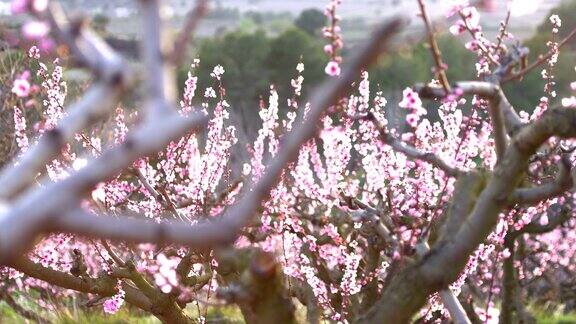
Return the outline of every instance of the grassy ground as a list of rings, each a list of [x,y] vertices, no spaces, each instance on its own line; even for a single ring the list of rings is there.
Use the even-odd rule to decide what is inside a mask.
[[[100,308],[96,309],[92,312],[75,311],[66,309],[53,314],[42,314],[56,324],[73,324],[80,323],[103,324],[152,324],[161,323],[153,316],[148,316],[128,309],[124,307],[117,313],[112,315],[104,314]],[[561,310],[551,311],[552,310],[536,307],[530,307],[532,313],[537,319],[537,323],[542,324],[576,324],[576,313],[564,314]],[[244,323],[240,311],[235,307],[223,307],[209,310],[207,323],[236,324]],[[4,303],[0,301],[0,323],[5,324],[19,324],[29,323],[10,308]],[[190,307],[189,312],[190,316],[194,318],[198,318],[198,313],[195,307]],[[305,316],[297,316],[302,320]]]
[[[95,308],[93,312],[76,311],[69,309],[60,310],[59,312],[51,314],[43,313],[42,316],[56,324],[71,324],[80,323],[103,324],[154,324],[161,323],[156,317],[140,313],[140,312],[123,307],[120,311],[113,315],[105,314],[101,308]],[[237,307],[221,307],[219,308],[210,309],[207,315],[207,323],[236,324],[244,323],[242,316]],[[0,302],[0,323],[5,324],[19,324],[30,323],[15,312],[3,302]],[[193,318],[198,318],[198,312],[196,307],[189,307],[188,314]]]
[[[559,310],[551,311],[551,310],[538,307],[531,307],[531,313],[537,318],[537,323],[546,324],[576,324],[576,314],[575,312],[564,314],[563,310]]]

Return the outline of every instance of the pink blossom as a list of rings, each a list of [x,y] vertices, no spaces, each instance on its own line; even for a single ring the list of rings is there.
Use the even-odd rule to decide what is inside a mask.
[[[29,146],[29,142],[26,133],[26,120],[22,112],[18,107],[14,107],[14,115],[15,135],[17,144],[21,151],[23,152],[27,150]]]
[[[562,101],[561,99],[562,106],[567,107],[576,107],[576,97],[574,96],[570,96],[572,97],[562,98]]]
[[[463,21],[462,20],[458,20],[456,24],[452,25],[449,29],[450,32],[454,35],[459,35],[466,31],[466,27]]]
[[[302,73],[304,70],[304,63],[300,62],[297,65],[296,70],[300,73]]]
[[[409,109],[418,108],[422,107],[422,102],[419,97],[418,93],[414,92],[411,88],[406,88],[403,92],[403,98],[401,102],[399,104],[400,107]]]
[[[48,35],[50,29],[48,24],[44,22],[38,21],[32,21],[25,24],[22,29],[23,34],[26,39],[33,40],[39,40],[43,38]]]
[[[29,58],[39,59],[40,57],[40,51],[37,46],[32,46],[29,50],[28,54]]]
[[[411,113],[406,116],[406,122],[412,127],[416,127],[420,118],[419,117],[417,114]]]
[[[550,16],[549,20],[555,28],[557,28],[561,27],[561,22],[562,24],[560,17],[558,15],[554,14],[555,15]]]
[[[465,21],[467,25],[470,29],[475,30],[479,28],[480,16],[476,8],[474,7],[465,7],[467,8],[463,8],[461,12],[465,19]]]
[[[178,285],[178,278],[175,270],[179,263],[179,260],[176,258],[167,258],[164,254],[160,253],[157,258],[158,266],[157,272],[153,274],[155,282],[160,288],[164,293],[168,293],[172,291],[172,289]]]
[[[11,12],[14,14],[18,14],[25,13],[28,9],[29,4],[29,0],[13,0],[11,4]]]
[[[466,48],[471,51],[475,52],[479,50],[480,48],[479,44],[477,40],[473,40],[469,42],[468,41],[465,45],[465,49]]]
[[[207,87],[209,88],[206,88],[204,96],[207,98],[217,98],[215,90],[211,87]]]
[[[222,75],[223,75],[225,71],[223,67],[220,65],[216,65],[218,66],[215,66],[212,73],[211,72],[211,76],[217,79],[218,80],[220,80]]]
[[[338,63],[334,61],[329,61],[325,69],[325,73],[331,76],[336,76],[340,75],[341,71],[341,69]]]
[[[125,292],[122,288],[122,285],[120,280],[119,279],[116,288],[118,291],[115,295],[103,302],[103,309],[105,313],[112,314],[116,313],[121,307],[124,303],[125,297]]]
[[[45,37],[41,39],[40,38],[39,47],[42,53],[50,53],[54,51],[55,47],[55,43],[51,38]]]
[[[449,9],[446,14],[446,17],[450,17],[452,16],[464,8],[469,6],[469,1],[467,0],[451,0],[450,6]]]
[[[13,0],[11,4],[11,10],[13,14],[19,14],[24,13],[31,9],[36,12],[41,12],[47,9],[48,5],[48,0]]]
[[[25,97],[29,96],[31,88],[29,81],[25,78],[20,77],[15,80],[11,91],[17,95],[19,97]]]
[[[32,0],[32,9],[37,12],[41,12],[47,9],[49,0]]]

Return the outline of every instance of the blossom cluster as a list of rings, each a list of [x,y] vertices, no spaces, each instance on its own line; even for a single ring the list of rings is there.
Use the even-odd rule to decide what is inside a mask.
[[[339,53],[343,46],[343,40],[341,34],[341,29],[338,23],[342,18],[337,13],[337,7],[341,4],[341,0],[331,0],[325,10],[325,14],[329,21],[328,26],[324,27],[322,31],[324,36],[329,42],[324,48],[325,53],[328,55],[330,60],[326,66],[325,73],[331,76],[338,76],[341,72],[340,64],[342,63],[342,58]]]

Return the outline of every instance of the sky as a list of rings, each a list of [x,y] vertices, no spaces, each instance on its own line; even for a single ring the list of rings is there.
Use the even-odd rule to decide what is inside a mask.
[[[342,0],[341,11],[351,17],[367,17],[392,15],[402,12],[406,13],[413,12],[417,7],[416,0]],[[212,0],[213,5],[231,8],[237,8],[242,11],[259,11],[290,12],[295,14],[304,9],[312,7],[323,9],[328,0]],[[121,17],[131,13],[136,0],[125,1],[111,0],[65,0],[64,2],[77,9],[88,8],[94,9],[98,7],[107,14]],[[500,7],[504,7],[511,1],[513,9],[513,15],[517,17],[533,14],[560,1],[558,0],[491,0]],[[429,7],[433,15],[439,15],[447,9],[454,0],[428,0]],[[181,10],[192,6],[195,0],[169,0],[175,9],[175,13],[186,12]],[[10,0],[0,0],[0,14],[9,15],[9,6]]]

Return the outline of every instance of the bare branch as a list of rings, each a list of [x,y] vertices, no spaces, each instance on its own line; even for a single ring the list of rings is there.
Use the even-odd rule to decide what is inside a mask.
[[[481,41],[475,42],[478,46],[484,57],[486,57],[490,63],[494,64],[495,66],[499,66],[500,64]],[[473,38],[476,38],[476,33],[473,29],[468,23],[468,19],[467,18],[462,11],[459,11],[460,18],[461,18],[465,28],[470,34]]]
[[[166,62],[167,55],[170,53],[171,47],[162,25],[161,12],[161,7],[165,5],[165,1],[157,0],[140,0],[139,2],[142,13],[142,26],[143,38],[141,42],[141,50],[143,61],[144,69],[146,105],[146,118],[151,121],[160,116],[168,113],[172,108],[169,104],[175,100],[177,94],[174,67]]]
[[[500,83],[504,84],[511,81],[521,79],[525,75],[545,62],[556,53],[552,50],[544,55],[539,55],[538,59],[523,69],[519,71],[509,75],[502,79]],[[576,35],[576,28],[574,28],[565,38],[558,43],[558,50],[563,46],[568,43],[569,40]]]
[[[101,80],[112,83],[121,83],[129,80],[129,72],[123,59],[104,41],[87,27],[84,19],[80,18],[72,22],[69,20],[59,2],[51,1],[45,14],[39,16],[40,19],[45,18],[50,24],[53,31],[58,40],[69,48],[74,58],[81,64],[89,68]]]
[[[100,157],[90,162],[87,166],[60,182],[47,184],[43,187],[26,192],[0,220],[0,257],[2,261],[22,253],[32,241],[32,239],[45,225],[50,223],[51,218],[56,217],[69,208],[73,208],[84,195],[90,192],[95,185],[114,176],[123,169],[130,166],[136,159],[155,153],[164,148],[169,142],[182,136],[187,132],[197,130],[205,125],[208,118],[199,112],[185,119],[176,113],[172,116],[149,124],[144,125],[132,133],[122,145],[104,152]]]
[[[452,320],[456,324],[470,324],[471,322],[468,317],[466,312],[458,299],[449,287],[439,292],[439,295],[444,305],[448,311]],[[430,249],[427,243],[424,241],[419,243],[416,247],[416,252],[419,257],[422,257],[428,253],[429,253]]]
[[[531,188],[521,188],[514,190],[509,199],[510,204],[534,204],[563,194],[567,190],[571,188],[573,184],[573,180],[571,176],[571,163],[567,156],[563,155],[559,164],[559,171],[556,177],[555,181]]]
[[[182,63],[186,53],[186,48],[197,27],[197,26],[200,21],[205,15],[208,10],[208,0],[198,0],[194,9],[190,11],[186,17],[184,24],[178,36],[177,37],[173,47],[173,50],[170,56],[170,60],[173,65],[178,66]]]
[[[532,234],[541,234],[549,232],[555,229],[563,223],[567,221],[572,215],[571,212],[572,212],[571,208],[557,204],[553,204],[547,211],[548,221],[546,224],[541,224],[538,222],[533,221],[523,227],[519,230],[513,232],[511,239],[513,239],[520,235],[525,233]]]
[[[171,238],[165,236],[166,224],[137,223],[127,219],[116,220],[110,219],[104,224],[95,217],[80,213],[75,208],[78,199],[97,183],[113,176],[138,158],[161,150],[168,142],[181,136],[190,129],[199,127],[205,123],[207,117],[195,115],[186,119],[178,117],[166,118],[146,124],[131,135],[124,144],[105,153],[72,176],[60,182],[46,185],[42,190],[31,191],[19,200],[13,207],[0,221],[0,255],[4,261],[21,254],[34,235],[53,219],[61,215],[66,208],[72,208],[70,213],[77,215],[77,219],[66,217],[62,218],[60,225],[62,229],[89,234],[98,231],[103,237],[119,239],[122,234],[126,240],[143,241],[156,241]],[[369,44],[343,73],[340,77],[332,79],[319,90],[312,98],[309,112],[303,121],[300,115],[300,120],[292,132],[287,135],[279,153],[266,168],[263,177],[255,183],[243,198],[230,208],[216,221],[203,223],[192,227],[176,229],[167,225],[172,230],[177,230],[172,235],[176,241],[182,239],[194,248],[212,247],[218,245],[231,243],[239,233],[242,227],[247,225],[280,176],[285,166],[297,156],[301,145],[313,137],[316,132],[316,124],[325,110],[351,91],[350,85],[361,71],[375,60],[402,25],[402,21],[397,19],[379,29]],[[139,232],[131,232],[136,228],[140,228]],[[41,209],[36,207],[42,205]]]
[[[27,309],[21,305],[13,298],[12,294],[6,291],[8,287],[4,285],[4,288],[0,290],[0,300],[2,300],[14,311],[21,316],[31,321],[41,324],[51,324],[52,322],[38,314],[33,311]]]
[[[63,288],[71,289],[79,292],[90,293],[106,296],[111,296],[115,294],[115,288],[116,280],[110,280],[106,277],[98,279],[88,278],[79,278],[67,273],[48,268],[24,258],[18,258],[9,264],[9,266],[24,273],[29,276]],[[149,299],[136,289],[130,285],[124,284],[123,287],[126,293],[126,301],[135,306],[147,311],[152,311],[152,305]]]
[[[436,70],[435,72],[438,79],[444,90],[446,95],[450,93],[451,89],[445,70],[446,70],[446,64],[442,60],[442,55],[435,38],[434,31],[428,16],[425,1],[427,0],[418,0],[420,11],[420,15],[422,18],[426,27],[428,36],[428,41],[433,58],[436,66]]]
[[[406,322],[424,304],[429,295],[442,289],[455,280],[466,264],[470,255],[492,230],[497,223],[499,214],[507,205],[507,200],[528,164],[529,159],[543,143],[552,136],[563,138],[576,138],[576,110],[568,108],[548,109],[541,118],[522,128],[513,138],[501,161],[496,166],[492,176],[480,194],[471,212],[456,234],[448,240],[443,240],[434,245],[429,253],[425,255],[419,263],[409,266],[394,277],[381,296],[379,301],[359,322],[363,323],[388,321],[395,322]]]

